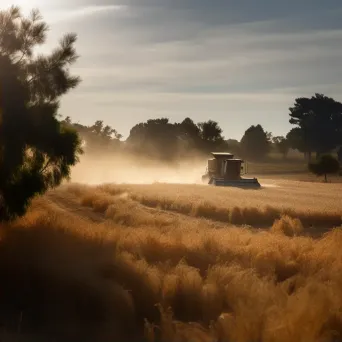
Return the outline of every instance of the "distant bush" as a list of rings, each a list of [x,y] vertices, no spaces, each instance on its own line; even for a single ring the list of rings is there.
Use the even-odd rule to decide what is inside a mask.
[[[327,182],[327,175],[330,174],[337,174],[340,170],[340,166],[338,160],[334,157],[330,155],[322,155],[317,161],[309,163],[308,165],[309,171],[317,175],[318,176],[323,176],[324,174],[325,182]]]

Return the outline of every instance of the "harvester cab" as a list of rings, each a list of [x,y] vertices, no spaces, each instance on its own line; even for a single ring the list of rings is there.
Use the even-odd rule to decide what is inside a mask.
[[[256,178],[242,178],[242,175],[247,173],[247,163],[240,159],[234,158],[234,155],[230,153],[220,152],[211,152],[213,158],[208,160],[208,164],[206,174],[202,176],[202,181],[207,183],[211,185],[220,186],[227,186],[249,188],[260,188],[260,184]]]

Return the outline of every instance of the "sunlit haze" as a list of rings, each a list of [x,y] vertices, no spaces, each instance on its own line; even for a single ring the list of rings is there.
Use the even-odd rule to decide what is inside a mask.
[[[76,47],[81,57],[72,70],[83,78],[82,84],[63,99],[61,114],[83,124],[91,124],[98,118],[115,128],[126,138],[132,125],[150,118],[169,117],[171,121],[182,121],[187,115],[197,122],[210,119],[218,121],[226,138],[240,139],[246,129],[253,124],[262,124],[266,130],[280,135],[288,132],[290,128],[288,110],[297,96],[310,96],[318,92],[342,101],[342,4],[340,0],[319,1],[315,0],[288,1],[254,0],[225,1],[221,0],[206,1],[202,0],[146,0],[114,1],[104,0],[96,3],[90,0],[62,1],[53,0],[35,1],[20,0],[16,2],[25,10],[38,6],[51,28],[48,42],[50,49],[64,32],[77,32],[79,39]],[[13,2],[0,0],[2,7],[7,7]]]

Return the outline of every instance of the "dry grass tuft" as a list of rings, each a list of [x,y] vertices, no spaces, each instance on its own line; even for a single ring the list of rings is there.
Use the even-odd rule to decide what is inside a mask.
[[[298,219],[291,218],[290,216],[285,215],[281,217],[281,219],[275,221],[271,229],[272,232],[277,233],[283,234],[287,236],[296,236],[300,235],[303,231],[304,229],[302,224],[300,220]]]

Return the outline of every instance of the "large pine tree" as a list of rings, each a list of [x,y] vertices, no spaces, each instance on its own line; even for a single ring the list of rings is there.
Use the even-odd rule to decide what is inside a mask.
[[[74,46],[77,36],[73,34],[67,34],[61,40],[59,46],[48,55],[35,55],[35,48],[45,43],[48,26],[42,19],[38,10],[33,10],[27,18],[23,16],[19,8],[12,6],[9,10],[0,12],[0,125],[0,220],[8,220],[24,214],[30,201],[34,196],[60,184],[62,180],[69,177],[70,167],[78,163],[78,155],[82,153],[79,137],[75,131],[61,124],[58,118],[59,99],[71,89],[76,87],[80,81],[79,77],[72,76],[67,68],[78,59]]]

